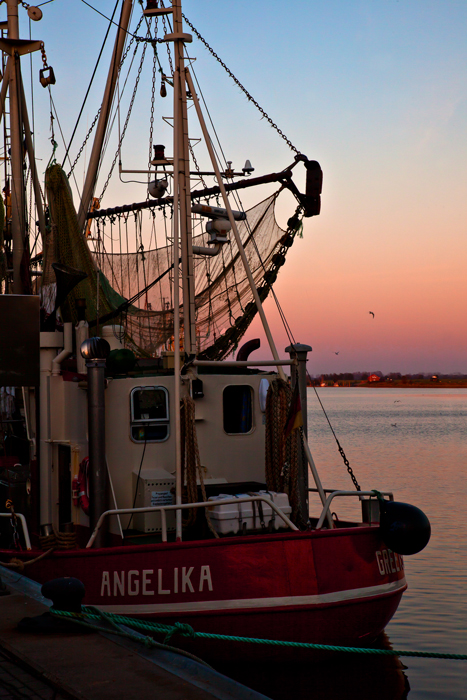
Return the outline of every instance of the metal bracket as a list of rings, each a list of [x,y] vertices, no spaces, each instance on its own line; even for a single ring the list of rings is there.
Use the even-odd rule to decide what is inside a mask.
[[[12,56],[16,53],[19,55],[24,55],[41,49],[42,42],[37,40],[26,40],[2,38],[0,41],[0,49],[11,56]]]

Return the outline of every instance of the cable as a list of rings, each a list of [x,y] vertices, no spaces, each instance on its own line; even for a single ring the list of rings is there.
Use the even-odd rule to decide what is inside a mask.
[[[135,490],[133,503],[132,507],[134,510],[137,497],[139,481],[145,454],[147,442],[147,432],[145,429],[145,438],[143,451],[137,478]],[[130,527],[133,516],[132,512],[130,519],[126,528],[124,532],[126,534]]]
[[[52,96],[50,89],[50,85],[49,88],[49,92],[50,100],[59,128],[63,143],[64,147],[65,145],[65,141],[63,133],[58,115]],[[72,173],[75,184],[79,197],[81,197],[81,192],[75,177],[74,173]],[[69,157],[68,158],[71,165],[71,161]]]
[[[80,0],[82,2],[97,13],[120,29],[124,29],[125,33],[134,38],[137,42],[141,42],[152,43],[153,41],[157,41],[157,43],[163,43],[164,41],[163,39],[159,39],[155,40],[151,39],[147,39],[146,37],[140,37],[126,29],[125,29],[118,23],[112,20],[94,7],[84,0]]]
[[[107,31],[105,35],[103,43],[99,53],[95,67],[92,75],[80,110],[72,135],[68,144],[64,158],[62,162],[62,169],[68,154],[73,140],[88,97],[102,54],[110,31],[112,21],[118,6],[120,0],[117,0],[112,15]]]

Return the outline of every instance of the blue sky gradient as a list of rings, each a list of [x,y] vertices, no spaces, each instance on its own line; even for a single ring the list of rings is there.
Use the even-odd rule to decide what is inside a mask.
[[[258,102],[301,151],[321,163],[324,173],[322,215],[305,223],[304,238],[296,242],[275,287],[296,339],[314,346],[310,368],[313,373],[370,370],[413,372],[467,371],[466,277],[467,59],[467,2],[457,0],[299,0],[289,4],[273,0],[218,2],[214,0],[184,0],[183,11]],[[52,93],[66,141],[70,137],[108,22],[79,0],[55,0],[43,6],[44,19],[30,25],[33,38],[42,39],[58,80]],[[248,157],[259,174],[283,168],[293,160],[293,154],[197,40],[189,46],[189,55],[197,58],[194,67],[228,159],[240,168]],[[145,168],[148,159],[151,70],[151,59],[143,70],[140,89],[121,157],[126,168]],[[32,56],[37,151],[45,165],[51,154],[48,93],[37,82],[41,55]],[[99,106],[113,38],[112,34],[71,152],[72,161]],[[109,187],[103,206],[145,199],[144,185],[118,183]],[[154,141],[170,144],[171,128],[160,119],[171,112],[171,91],[167,100],[156,100]],[[289,342],[273,308],[269,309],[280,353]],[[104,181],[117,141],[113,135],[103,167],[100,184]],[[95,0],[90,4],[110,16],[115,0]],[[286,198],[277,213],[282,224],[288,218],[294,203]],[[135,64],[122,104],[123,121],[134,84]],[[25,11],[19,5],[22,37],[29,36],[30,27]],[[29,58],[22,59],[26,86],[29,94]],[[64,150],[56,123],[57,158],[63,158]],[[265,338],[256,322],[245,339],[259,336]],[[195,151],[202,167],[209,165],[200,145]],[[83,178],[84,160],[76,170],[78,186]],[[164,46],[158,50],[168,71]],[[140,11],[137,5],[132,23],[134,28]],[[192,136],[200,136],[199,127],[194,127]],[[248,193],[243,203],[253,203]]]

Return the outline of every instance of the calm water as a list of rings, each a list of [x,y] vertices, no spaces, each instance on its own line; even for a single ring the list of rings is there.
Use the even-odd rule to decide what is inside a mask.
[[[432,535],[429,545],[420,554],[405,558],[408,587],[396,614],[379,643],[398,649],[467,654],[467,537],[463,527],[467,515],[467,390],[442,390],[319,388],[318,392],[340,442],[363,490],[377,489],[393,491],[395,500],[409,502],[422,508],[431,521]],[[403,658],[403,664],[399,660],[365,657],[335,657],[308,667],[276,667],[229,669],[232,675],[276,700],[291,698],[295,700],[346,700],[351,698],[389,700],[465,700],[467,696],[467,661],[455,661]],[[309,441],[324,487],[351,490],[352,484],[313,389],[308,389]],[[341,517],[357,514],[348,500],[336,509]]]

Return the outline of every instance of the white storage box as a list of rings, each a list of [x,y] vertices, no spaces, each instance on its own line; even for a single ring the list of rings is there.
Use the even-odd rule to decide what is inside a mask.
[[[291,510],[287,494],[267,491],[260,491],[253,494],[240,494],[232,495],[222,494],[208,498],[213,502],[213,506],[209,508],[210,521],[218,534],[240,534],[247,531],[269,529],[277,529],[286,527],[285,523],[265,501],[253,501],[240,503],[222,504],[224,499],[243,498],[252,495],[263,496],[272,501],[280,508],[285,515],[290,516]]]
[[[138,508],[150,506],[165,505],[172,505],[175,500],[171,491],[175,485],[175,477],[164,469],[158,468],[152,469],[145,469],[141,471],[139,481],[137,472],[133,472],[133,494],[136,487],[137,489],[135,507]],[[135,529],[145,533],[157,532],[161,532],[161,515],[157,512],[146,512],[148,513],[134,514],[132,524]],[[167,530],[171,531],[175,530],[175,511],[168,511],[166,514]]]

